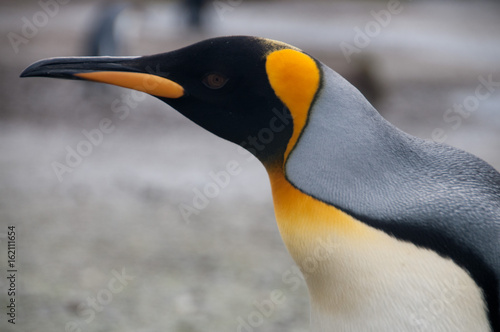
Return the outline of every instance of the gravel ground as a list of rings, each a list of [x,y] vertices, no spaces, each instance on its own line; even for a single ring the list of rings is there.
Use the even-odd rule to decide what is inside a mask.
[[[141,331],[195,332],[200,331],[308,331],[308,295],[304,284],[290,283],[287,277],[296,270],[282,243],[274,219],[270,190],[264,168],[254,159],[240,153],[236,147],[200,129],[157,100],[122,89],[78,82],[34,78],[18,79],[19,72],[30,63],[44,57],[81,54],[89,22],[95,12],[92,5],[74,2],[60,7],[57,13],[16,51],[5,37],[0,42],[0,305],[8,306],[7,235],[9,224],[16,228],[16,325],[9,324],[4,309],[0,315],[0,331]],[[362,28],[374,18],[370,12],[386,9],[387,2],[241,2],[221,14],[210,7],[210,27],[202,34],[184,32],[176,4],[153,4],[127,10],[120,20],[134,20],[136,28],[122,35],[130,55],[168,51],[210,35],[251,34],[282,40],[303,48],[359,84],[368,73],[373,82],[362,90],[372,97],[381,113],[398,127],[419,137],[430,138],[438,127],[447,135],[445,142],[474,153],[500,169],[500,88],[496,87],[472,112],[462,116],[456,129],[445,117],[447,110],[471,98],[483,77],[500,82],[500,6],[487,2],[477,4],[442,2],[404,3],[404,10],[392,19],[350,65],[340,51],[340,42],[353,43],[356,26]],[[37,1],[24,1],[22,6],[0,4],[0,31],[6,38],[10,32],[22,34],[23,16],[30,20],[42,9]],[[139,99],[122,118],[110,111],[113,101],[125,102],[132,95]],[[222,174],[231,162],[239,164],[238,173],[214,188],[214,174]],[[52,164],[65,163],[67,157],[75,164],[68,172],[57,175]],[[80,160],[67,155],[80,146],[88,147],[89,153]],[[190,217],[183,217],[178,207],[195,204],[199,207]],[[101,135],[95,134],[103,118],[111,121],[112,129]],[[215,196],[204,200],[196,195],[210,185]],[[273,294],[282,294],[280,303],[269,306]],[[87,144],[89,133],[94,133],[94,143]]]

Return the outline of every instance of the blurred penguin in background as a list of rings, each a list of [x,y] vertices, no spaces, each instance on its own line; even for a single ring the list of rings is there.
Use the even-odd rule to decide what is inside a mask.
[[[91,56],[113,56],[120,55],[124,50],[124,42],[116,28],[116,23],[120,14],[129,6],[127,3],[107,2],[100,5],[100,6],[96,11],[95,19],[91,24],[90,32],[88,37],[86,53]]]
[[[184,0],[184,5],[186,9],[187,13],[187,21],[189,28],[193,31],[202,31],[204,26],[203,17],[203,11],[205,7],[207,0]]]

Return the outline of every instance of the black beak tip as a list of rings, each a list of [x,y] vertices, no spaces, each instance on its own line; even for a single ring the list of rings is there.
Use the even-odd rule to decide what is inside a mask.
[[[71,57],[69,58],[50,58],[38,61],[32,64],[25,69],[20,75],[20,77],[47,77],[69,79],[80,79],[74,75],[75,73],[84,72],[84,68],[80,69],[85,62],[80,58],[75,58]]]
[[[41,60],[34,63],[27,67],[20,75],[20,77],[36,77],[51,76],[50,64],[53,64],[54,61],[50,59],[44,59],[46,60]]]
[[[141,57],[105,57],[60,57],[44,59],[36,62],[27,67],[20,75],[20,77],[48,77],[70,79],[80,79],[73,74],[95,71],[132,71],[134,72],[141,71],[134,67],[133,61]]]
[[[20,75],[21,78],[26,77],[31,77],[36,76],[35,69],[35,64],[33,64],[24,69],[23,71]]]

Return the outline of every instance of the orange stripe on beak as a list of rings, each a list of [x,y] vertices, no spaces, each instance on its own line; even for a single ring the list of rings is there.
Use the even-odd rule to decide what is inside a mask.
[[[177,83],[165,78],[150,74],[131,72],[99,71],[95,72],[73,74],[76,76],[88,80],[115,85],[122,87],[129,88],[150,94],[158,97],[173,98],[175,99],[184,96],[184,90],[182,86]]]

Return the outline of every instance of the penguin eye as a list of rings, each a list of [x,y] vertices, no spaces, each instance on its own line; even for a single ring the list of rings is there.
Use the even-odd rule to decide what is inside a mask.
[[[227,83],[228,79],[224,76],[220,74],[216,73],[209,73],[204,77],[203,81],[204,85],[211,89],[219,89],[221,88]]]

